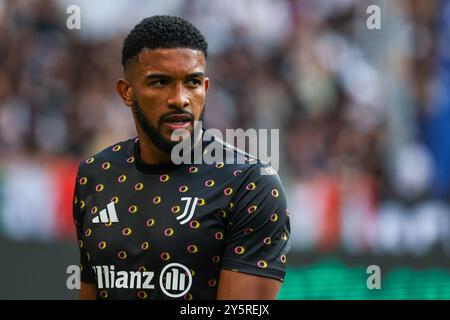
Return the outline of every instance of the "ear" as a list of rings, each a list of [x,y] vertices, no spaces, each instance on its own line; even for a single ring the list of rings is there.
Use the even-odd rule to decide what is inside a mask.
[[[209,87],[209,78],[205,77],[207,78],[204,79],[205,91],[207,91]]]
[[[129,106],[130,108],[133,104],[133,99],[134,93],[133,95],[133,90],[129,81],[121,78],[117,82],[116,86],[116,90],[119,95],[123,100],[125,105]]]

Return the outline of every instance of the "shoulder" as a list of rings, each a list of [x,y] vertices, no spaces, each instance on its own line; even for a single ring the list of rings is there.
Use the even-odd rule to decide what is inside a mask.
[[[125,165],[128,161],[133,160],[132,157],[134,153],[133,150],[135,142],[135,138],[122,141],[118,142],[105,148],[99,152],[87,158],[80,161],[78,168],[78,175],[88,175],[93,173],[99,169],[115,165]]]
[[[223,160],[227,168],[232,171],[232,173],[243,187],[247,183],[258,182],[259,186],[270,186],[283,187],[279,176],[276,170],[271,165],[248,153],[236,147],[231,145],[216,137],[214,138],[207,148],[218,150],[222,150],[223,154]]]

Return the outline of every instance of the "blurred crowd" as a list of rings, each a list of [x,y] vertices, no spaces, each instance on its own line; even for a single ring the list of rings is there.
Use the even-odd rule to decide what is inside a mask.
[[[81,159],[115,142],[135,135],[130,112],[122,103],[115,91],[115,82],[122,72],[120,57],[122,41],[132,26],[146,16],[165,13],[183,16],[197,25],[211,44],[207,72],[212,82],[207,98],[205,121],[208,128],[280,128],[280,175],[285,183],[292,220],[293,249],[329,251],[341,249],[354,253],[369,251],[376,252],[420,254],[442,249],[450,255],[450,45],[450,1],[428,0],[407,1],[305,0],[136,1],[128,4],[124,1],[4,0],[0,2],[0,158],[0,171],[8,172],[8,164],[19,157],[31,161],[57,157]],[[66,7],[77,3],[81,9],[81,30],[68,30]],[[381,29],[370,30],[367,26],[367,6],[377,3],[381,9]]]

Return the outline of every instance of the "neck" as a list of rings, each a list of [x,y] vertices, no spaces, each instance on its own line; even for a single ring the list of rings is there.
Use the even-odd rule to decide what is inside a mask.
[[[139,144],[140,156],[143,161],[148,164],[158,164],[170,162],[171,158],[169,154],[163,151],[156,147],[148,137],[144,134],[138,134],[139,138]]]
[[[163,151],[154,145],[154,143],[143,133],[139,131],[138,133],[139,141],[140,157],[142,161],[148,164],[158,164],[167,163],[171,162],[171,154]],[[199,134],[193,134],[194,140],[195,138],[194,147],[199,143],[201,143],[202,139],[202,132]]]

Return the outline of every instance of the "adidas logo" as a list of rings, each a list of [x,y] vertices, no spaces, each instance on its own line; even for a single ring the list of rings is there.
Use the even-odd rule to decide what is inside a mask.
[[[107,205],[107,208],[100,211],[99,216],[95,216],[92,220],[92,223],[105,223],[112,222],[110,223],[119,222],[118,218],[116,213],[115,206],[113,202],[112,202]]]

